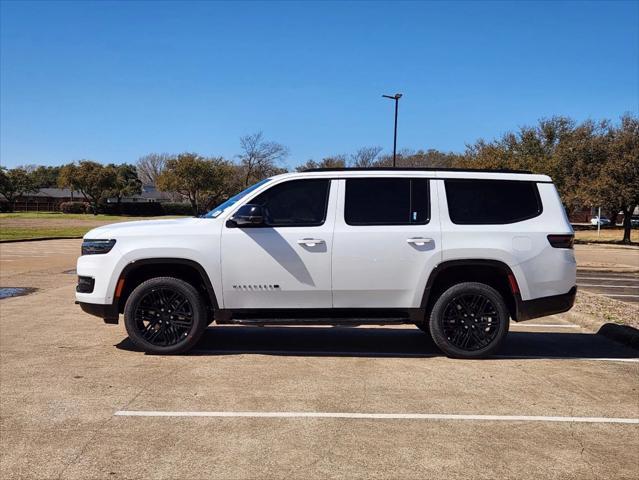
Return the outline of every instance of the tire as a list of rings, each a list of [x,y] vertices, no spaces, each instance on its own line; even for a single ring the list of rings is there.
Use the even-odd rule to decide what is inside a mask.
[[[157,277],[143,282],[133,290],[126,303],[124,313],[124,322],[129,337],[136,346],[147,353],[167,355],[185,353],[197,343],[208,325],[207,308],[200,294],[191,284],[173,277]]]
[[[434,343],[448,356],[454,358],[474,359],[489,356],[498,350],[508,331],[509,325],[509,314],[508,309],[500,293],[486,284],[470,282],[455,285],[449,288],[438,298],[433,307],[430,317],[429,327]]]

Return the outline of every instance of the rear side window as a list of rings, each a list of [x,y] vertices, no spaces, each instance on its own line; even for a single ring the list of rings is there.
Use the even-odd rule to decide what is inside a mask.
[[[350,225],[399,225],[426,224],[429,220],[429,189],[428,178],[362,178],[362,179],[346,179],[345,209],[344,213],[346,223]]]
[[[450,217],[453,223],[465,225],[478,224],[508,224],[532,218],[541,214],[542,208],[537,186],[535,182],[492,180],[445,180],[446,195]]]

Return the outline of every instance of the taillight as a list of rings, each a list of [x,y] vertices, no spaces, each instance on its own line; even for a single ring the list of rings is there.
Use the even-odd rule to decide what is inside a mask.
[[[572,249],[574,242],[574,234],[554,234],[547,236],[549,242],[552,247],[557,248],[563,248]]]

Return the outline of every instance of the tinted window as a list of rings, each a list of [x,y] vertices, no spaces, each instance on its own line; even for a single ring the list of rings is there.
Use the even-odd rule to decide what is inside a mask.
[[[273,226],[315,226],[323,224],[325,220],[330,180],[296,180],[279,184],[267,190],[249,202],[264,207],[265,221],[266,225]]]
[[[513,223],[538,216],[542,210],[537,187],[535,182],[487,180],[446,180],[445,184],[450,218],[454,224],[502,224]]]
[[[428,179],[390,178],[367,178],[363,179],[346,179],[345,222],[350,225],[395,225],[426,224],[429,219],[429,198]]]

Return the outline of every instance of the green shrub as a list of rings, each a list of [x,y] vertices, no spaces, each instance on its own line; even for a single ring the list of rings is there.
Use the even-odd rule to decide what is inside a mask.
[[[71,213],[82,214],[87,213],[90,206],[87,202],[73,201],[68,202],[62,202],[59,208],[62,213]]]
[[[108,203],[101,206],[102,211],[106,214],[113,215],[147,216],[158,216],[163,214],[163,212],[161,204],[157,202],[138,202],[126,203],[122,202],[118,207],[117,203]]]
[[[161,204],[164,215],[192,215],[192,209],[190,204],[186,203],[181,203],[170,202]]]

